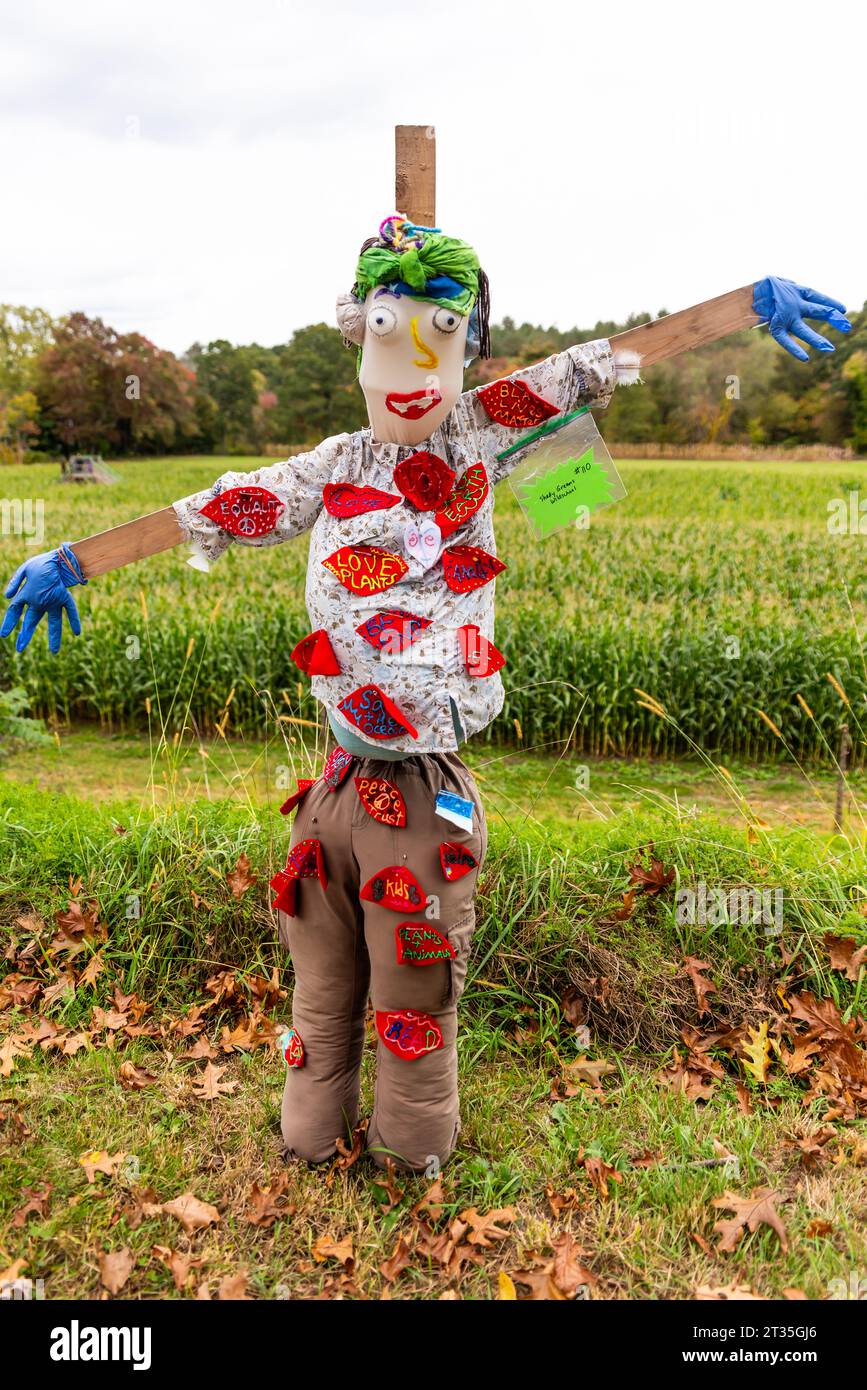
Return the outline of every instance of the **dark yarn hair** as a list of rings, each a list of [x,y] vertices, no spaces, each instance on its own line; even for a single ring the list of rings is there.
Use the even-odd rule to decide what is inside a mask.
[[[491,358],[490,321],[490,288],[489,279],[481,266],[478,271],[478,294],[475,307],[478,313],[479,335],[479,358]],[[372,247],[379,244],[379,238],[375,236],[368,238],[363,242],[359,252],[359,257]],[[353,284],[352,293],[358,298],[364,298],[359,292],[357,284]]]

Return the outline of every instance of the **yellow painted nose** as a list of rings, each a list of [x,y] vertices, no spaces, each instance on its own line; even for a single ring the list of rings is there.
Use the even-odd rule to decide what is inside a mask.
[[[417,316],[413,316],[410,322],[410,327],[414,345],[421,356],[414,359],[414,365],[422,369],[434,370],[438,367],[439,361],[437,354],[424,342],[420,335]]]

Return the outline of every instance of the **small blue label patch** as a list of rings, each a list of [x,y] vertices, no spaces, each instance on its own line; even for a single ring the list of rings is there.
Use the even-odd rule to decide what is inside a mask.
[[[472,831],[473,827],[473,803],[450,791],[444,789],[437,794],[435,810],[437,815],[465,830]]]

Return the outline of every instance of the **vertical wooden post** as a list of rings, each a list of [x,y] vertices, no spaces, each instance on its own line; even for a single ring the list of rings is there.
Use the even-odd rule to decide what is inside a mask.
[[[405,214],[410,221],[426,226],[435,226],[436,212],[436,146],[434,126],[395,126],[395,209]]]
[[[838,834],[842,833],[844,801],[849,755],[851,748],[848,725],[844,723],[841,727],[840,738],[834,821],[834,831]]]

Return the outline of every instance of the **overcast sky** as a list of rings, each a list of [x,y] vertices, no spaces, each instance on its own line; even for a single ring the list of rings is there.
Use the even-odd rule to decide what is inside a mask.
[[[393,125],[400,122],[436,126],[439,226],[474,243],[491,278],[493,314],[565,326],[685,306],[771,273],[796,278],[859,307],[867,295],[863,85],[865,29],[853,3],[680,3],[436,0],[420,4],[293,0],[43,0],[0,0],[0,147],[5,175],[0,234],[1,300],[100,316],[119,330],[137,329],[174,351],[215,337],[275,344],[309,321],[334,322],[335,294],[350,287],[358,245],[393,208]]]

